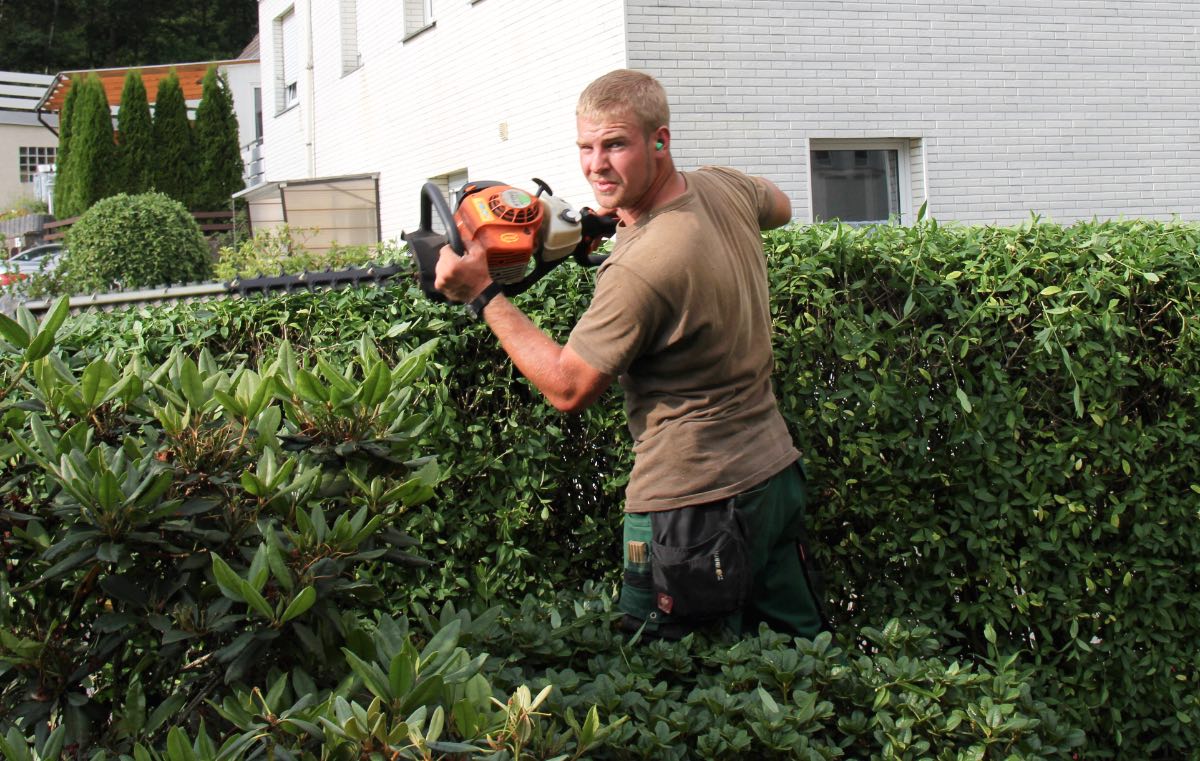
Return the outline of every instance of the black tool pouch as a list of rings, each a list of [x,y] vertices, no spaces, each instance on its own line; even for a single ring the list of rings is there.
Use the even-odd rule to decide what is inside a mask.
[[[753,576],[744,520],[731,501],[653,515],[654,523],[651,569],[657,608],[674,620],[699,622],[712,620],[731,614],[743,606],[752,588]]]

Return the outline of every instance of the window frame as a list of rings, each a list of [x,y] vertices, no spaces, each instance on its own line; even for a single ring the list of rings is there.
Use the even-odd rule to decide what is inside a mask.
[[[273,20],[275,60],[274,64],[275,74],[275,114],[279,115],[299,105],[298,85],[300,68],[298,64],[291,68],[295,75],[294,81],[287,81],[288,67],[287,63],[288,41],[285,35],[285,24],[289,24],[288,29],[292,29],[296,38],[293,47],[293,55],[299,56],[301,31],[299,25],[300,21],[294,5],[286,9]]]
[[[433,0],[404,0],[402,7],[404,32],[401,42],[406,43],[426,31],[436,26],[436,20],[433,13]],[[419,13],[412,12],[419,6]]]
[[[893,150],[897,151],[897,174],[899,210],[897,215],[886,220],[858,221],[842,221],[848,225],[861,225],[891,223],[905,225],[915,222],[911,165],[911,153],[914,141],[920,138],[898,138],[894,137],[878,138],[832,138],[810,137],[806,141],[807,145],[808,221],[815,224],[815,189],[812,154],[819,150],[840,151],[855,150],[881,151]]]
[[[343,77],[353,73],[363,66],[363,56],[361,51],[358,16],[358,5],[357,0],[339,0],[339,22],[341,65],[341,72]]]
[[[37,166],[42,165],[52,165],[57,163],[57,146],[18,146],[18,181],[22,184],[29,184],[35,182],[34,178],[38,173]]]

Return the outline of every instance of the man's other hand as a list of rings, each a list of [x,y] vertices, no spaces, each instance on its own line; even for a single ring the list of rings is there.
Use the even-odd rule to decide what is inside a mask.
[[[439,259],[435,272],[435,288],[452,301],[462,303],[470,302],[490,284],[491,278],[488,270],[486,252],[479,242],[472,240],[465,241],[466,255],[459,256],[449,245],[443,246],[439,253]]]

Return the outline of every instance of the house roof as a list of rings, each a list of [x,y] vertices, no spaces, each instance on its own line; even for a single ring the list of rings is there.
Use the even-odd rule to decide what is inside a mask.
[[[260,55],[260,38],[257,33],[242,51],[237,58],[242,59],[251,59],[258,60]]]
[[[47,85],[52,81],[52,77],[48,75],[4,71],[0,71],[0,112],[23,112],[31,117],[38,101]]]
[[[202,79],[210,65],[229,66],[258,63],[258,59],[239,58],[224,60],[160,65],[77,70],[60,72],[54,76],[36,107],[39,112],[60,112],[72,79],[94,73],[98,75],[104,87],[110,105],[119,105],[125,77],[129,71],[136,70],[140,72],[146,87],[149,101],[152,105],[155,100],[159,81],[167,76],[173,70],[177,73],[185,100],[200,100]]]

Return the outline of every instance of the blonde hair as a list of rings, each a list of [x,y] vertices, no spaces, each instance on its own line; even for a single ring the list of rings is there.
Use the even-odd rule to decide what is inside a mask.
[[[577,104],[576,115],[583,118],[594,119],[626,113],[631,115],[647,137],[660,127],[669,126],[670,113],[665,90],[655,78],[642,72],[626,69],[618,69],[602,76],[589,84],[582,93]]]

